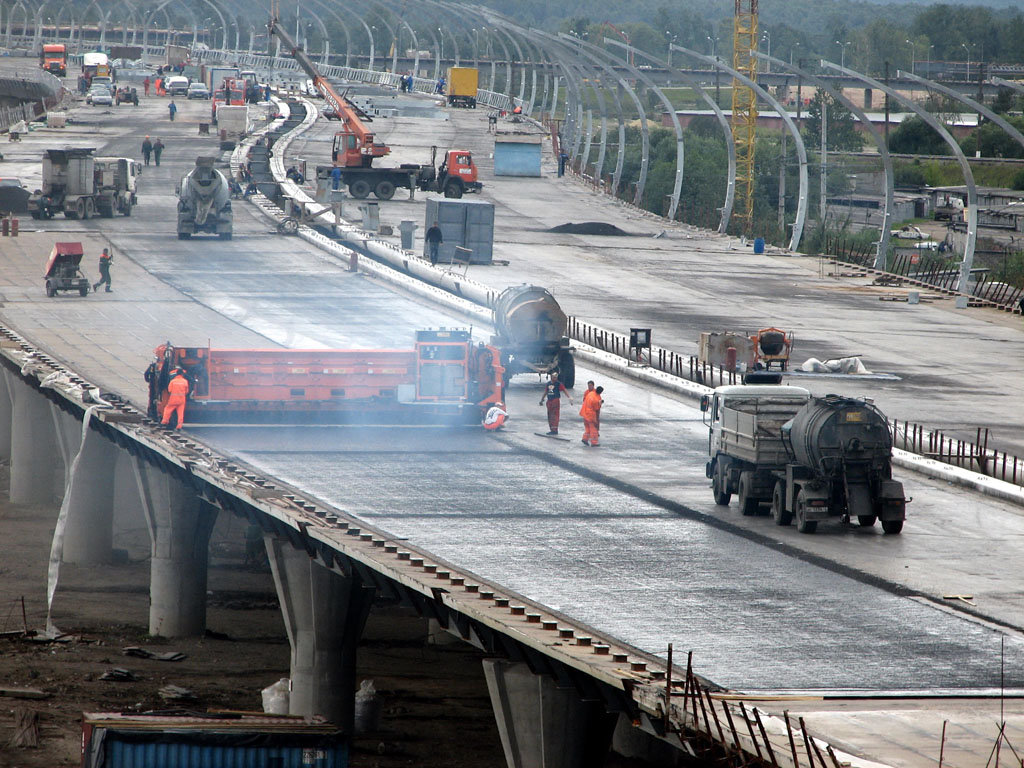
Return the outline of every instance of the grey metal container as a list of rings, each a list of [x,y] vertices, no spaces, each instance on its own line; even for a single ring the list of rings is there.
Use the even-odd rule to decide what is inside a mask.
[[[441,198],[427,198],[424,232],[437,222],[442,232],[443,241],[439,249],[439,262],[452,263],[456,245],[472,251],[470,264],[491,264],[493,257],[494,205],[487,201]],[[426,242],[424,242],[424,256],[428,256]]]

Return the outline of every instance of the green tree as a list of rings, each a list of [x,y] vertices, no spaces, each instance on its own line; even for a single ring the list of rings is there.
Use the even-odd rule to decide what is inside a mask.
[[[978,151],[985,157],[1024,159],[1024,147],[1020,144],[995,123],[986,121],[961,142],[961,147],[967,156],[972,156]],[[1024,131],[1024,118],[1008,116],[1007,121],[1019,130]]]
[[[827,132],[826,134],[828,149],[835,151],[860,151],[864,145],[864,137],[857,129],[857,122],[852,113],[824,91],[818,90],[814,95],[808,108],[807,117],[804,122],[803,135],[805,143],[812,148],[820,147],[822,120],[822,105],[826,105]]]
[[[944,155],[951,154],[949,147],[937,133],[920,118],[916,116],[903,121],[896,129],[890,133],[889,142],[889,150],[896,153],[930,155]]]

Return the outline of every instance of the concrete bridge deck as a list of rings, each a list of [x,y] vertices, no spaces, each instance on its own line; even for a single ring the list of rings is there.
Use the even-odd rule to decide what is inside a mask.
[[[701,472],[703,431],[693,407],[624,382],[609,383],[606,449],[589,452],[577,443],[559,444],[531,434],[543,422],[533,387],[524,381],[510,388],[515,418],[502,443],[481,445],[482,435],[447,444],[435,436],[428,448],[403,433],[401,448],[384,450],[346,435],[292,437],[286,451],[280,434],[211,435],[207,438],[361,516],[562,612],[657,654],[668,640],[696,647],[698,670],[738,688],[831,690],[892,687],[901,695],[943,688],[992,693],[999,634],[1019,659],[1020,593],[1013,564],[1020,561],[1019,511],[917,478],[909,479],[915,512],[901,538],[843,528],[806,538],[713,506]],[[104,140],[104,154],[130,152],[154,124],[169,147],[164,165],[143,177],[143,201],[131,219],[46,222],[46,231],[3,243],[3,320],[97,383],[141,401],[141,372],[155,343],[187,333],[197,343],[304,346],[398,345],[419,325],[456,324],[459,319],[391,293],[364,277],[349,275],[300,242],[268,236],[267,225],[239,205],[234,242],[173,240],[173,182],[203,147],[192,134],[202,104],[188,105],[173,127],[164,121],[163,102],[145,102],[138,110],[84,113],[96,120],[60,137],[81,146]],[[807,704],[805,710],[861,754],[892,764],[915,764],[937,746],[938,729],[926,727],[897,746],[888,738],[893,711],[927,707],[917,722],[936,723],[951,715],[980,735],[997,702],[979,699],[972,705],[954,702]],[[86,231],[91,254],[108,241],[116,247],[115,294],[47,300],[42,294],[41,265],[52,241]],[[595,289],[564,279],[565,269],[556,289],[571,311],[595,320],[582,306],[632,324],[631,309],[613,309],[612,284],[624,275],[616,258],[609,258],[610,270]],[[983,615],[1015,629],[998,631],[929,603],[971,586]],[[776,674],[756,680],[767,655],[759,645],[769,628],[780,640],[799,638]],[[873,629],[872,642],[893,648],[892,625],[900,628],[901,649],[914,649],[907,663],[861,649],[854,640],[864,625]],[[400,513],[411,501],[401,483],[412,471],[437,505],[423,517]],[[48,137],[35,134],[17,150],[27,176]],[[717,621],[693,597],[709,583],[715,584]],[[358,487],[331,485],[326,469],[343,465]],[[532,260],[540,275],[560,273],[545,249]],[[371,482],[378,467],[395,496],[383,495]],[[670,621],[658,634],[637,615]],[[381,304],[388,308],[378,321],[362,320]],[[750,666],[747,684],[735,673],[737,663]],[[585,198],[576,210],[585,212],[603,201]],[[597,274],[600,261],[592,259],[580,270]],[[840,628],[850,634],[838,644],[830,634]],[[654,493],[637,495],[627,482]],[[495,558],[514,547],[517,557]],[[880,675],[896,685],[877,685]]]

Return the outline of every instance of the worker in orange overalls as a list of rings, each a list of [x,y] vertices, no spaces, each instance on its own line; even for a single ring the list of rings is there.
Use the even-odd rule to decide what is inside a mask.
[[[177,419],[176,428],[180,429],[184,420],[186,402],[190,389],[190,384],[181,369],[176,369],[173,373],[170,381],[167,386],[169,397],[163,413],[161,424],[165,426],[169,424],[172,413],[177,412]]]
[[[489,408],[485,416],[483,423],[485,430],[494,431],[501,429],[508,418],[508,413],[504,409],[503,403],[499,402]]]
[[[604,387],[597,387],[593,389],[588,389],[584,396],[580,413],[584,422],[584,434],[581,442],[592,447],[597,447],[599,442],[599,426],[600,410],[603,404],[601,396]]]

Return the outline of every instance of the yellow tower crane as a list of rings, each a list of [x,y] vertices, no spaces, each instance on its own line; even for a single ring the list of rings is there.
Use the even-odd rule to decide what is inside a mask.
[[[736,157],[736,199],[738,211],[738,218],[742,220],[743,234],[750,234],[752,227],[754,196],[754,173],[757,105],[754,90],[734,80],[732,91],[732,110],[731,121]],[[757,60],[753,53],[758,49],[758,0],[735,0],[733,45],[733,68],[752,80],[756,80]]]

